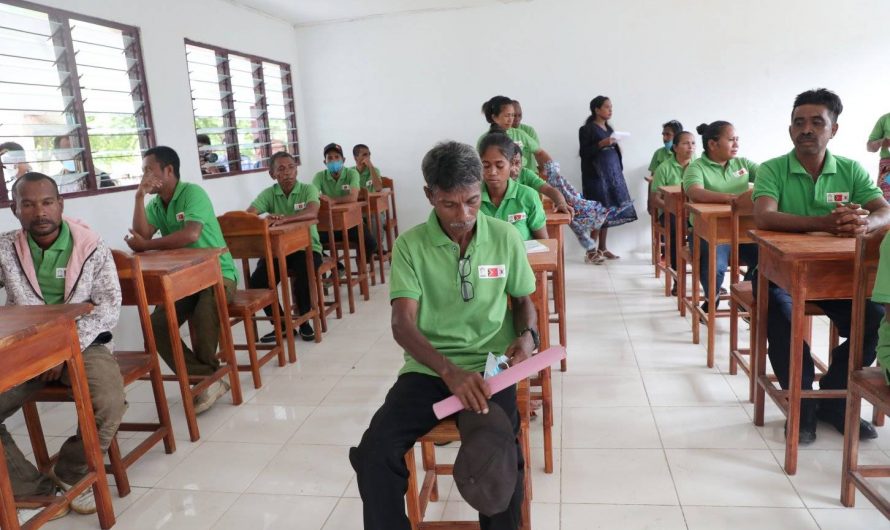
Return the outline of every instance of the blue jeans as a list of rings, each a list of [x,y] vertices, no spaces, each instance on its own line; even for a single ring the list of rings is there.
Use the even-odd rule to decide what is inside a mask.
[[[731,252],[731,246],[727,244],[717,245],[716,262],[716,285],[718,289],[722,286],[729,263]],[[749,276],[753,277],[753,267],[757,262],[757,244],[743,244],[739,246],[739,257],[740,263],[749,265],[749,273],[745,276],[745,280],[750,279]],[[708,296],[709,247],[705,240],[701,238],[700,243],[701,257],[700,266],[701,270],[700,277],[704,298]]]

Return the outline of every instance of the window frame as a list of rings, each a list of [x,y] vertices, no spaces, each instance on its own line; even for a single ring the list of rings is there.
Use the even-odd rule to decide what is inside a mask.
[[[217,55],[226,55],[226,60],[218,65],[221,74],[225,74],[225,79],[219,80],[220,100],[223,108],[234,108],[234,96],[229,75],[229,54],[251,61],[252,66],[260,62],[259,74],[261,82],[254,89],[258,97],[258,102],[262,102],[264,113],[257,120],[263,129],[259,134],[261,141],[267,144],[263,146],[265,160],[271,158],[270,131],[267,100],[265,90],[265,76],[262,63],[276,64],[282,71],[281,81],[289,87],[284,95],[291,100],[286,106],[286,111],[291,113],[291,125],[288,129],[288,140],[286,144],[288,151],[294,158],[297,165],[301,165],[300,147],[297,114],[293,83],[292,66],[288,63],[185,38],[183,45],[203,48]],[[269,171],[269,168],[246,169],[241,168],[240,150],[237,138],[238,132],[234,110],[222,116],[225,126],[231,129],[225,132],[226,143],[230,146],[225,150],[229,164],[237,163],[240,169],[221,173],[202,174],[202,179],[215,179]],[[191,95],[191,76],[189,76],[189,89]],[[200,153],[196,147],[200,165]],[[193,126],[195,118],[193,105]],[[195,126],[195,136],[199,134]]]
[[[142,118],[148,130],[142,133],[136,133],[142,152],[157,145],[141,41],[141,31],[138,27],[75,12],[39,4],[24,0],[0,0],[1,3],[20,8],[44,13],[51,18],[62,19],[59,32],[53,37],[60,40],[65,49],[64,55],[71,74],[70,90],[72,95],[71,110],[81,124],[76,134],[83,149],[83,158],[89,189],[62,194],[63,199],[69,199],[135,190],[139,184],[132,184],[120,186],[98,187],[97,182],[84,105],[81,93],[70,23],[72,19],[121,31],[126,36],[132,38],[129,55],[134,59],[135,64],[130,75],[137,80],[137,87],[130,92],[132,96],[139,94],[143,96]],[[5,175],[0,181],[0,208],[9,207],[12,202],[11,189],[7,189]],[[134,111],[134,117],[139,114]]]

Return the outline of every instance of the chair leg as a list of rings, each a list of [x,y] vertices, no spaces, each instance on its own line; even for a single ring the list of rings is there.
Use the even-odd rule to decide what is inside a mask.
[[[124,497],[128,495],[131,490],[125,466],[123,464],[117,437],[116,434],[113,438],[108,450],[109,463],[108,471],[114,476],[119,497]]]
[[[49,469],[51,465],[51,460],[46,445],[45,438],[40,419],[37,404],[31,400],[23,404],[22,409],[31,443],[36,465],[41,471],[45,471]]]
[[[176,448],[175,439],[165,390],[163,384],[163,376],[159,367],[156,354],[152,353],[155,357],[155,363],[149,375],[160,425],[166,428],[166,434],[164,438],[165,454],[172,454]]]
[[[419,497],[417,482],[417,472],[413,446],[405,453],[405,462],[409,472],[408,481],[408,488],[406,494],[407,513],[411,526],[412,530],[417,530],[418,526],[422,521],[422,515],[420,514]]]
[[[421,442],[422,462],[425,473],[433,472],[433,478],[429,498],[431,502],[435,502],[439,500],[438,489],[438,476],[435,472],[436,461],[435,452],[435,448],[433,444],[428,442]]]
[[[250,369],[254,386],[257,389],[261,388],[262,384],[256,346],[256,336],[254,333],[254,315],[245,313],[241,315],[244,326],[248,352]],[[272,326],[275,326],[274,321]]]
[[[551,373],[551,368],[547,367],[541,373],[543,424],[544,448],[544,465],[545,473],[549,474],[553,473],[553,451],[552,428],[554,423],[553,418],[553,403]]]

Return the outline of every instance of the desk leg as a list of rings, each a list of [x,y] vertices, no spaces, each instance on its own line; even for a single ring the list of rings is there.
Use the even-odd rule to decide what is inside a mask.
[[[693,233],[692,280],[692,306],[691,310],[692,316],[692,326],[693,344],[700,344],[700,325],[701,317],[699,305],[700,300],[699,296],[700,276],[700,238],[698,233]]]
[[[343,259],[346,276],[346,283],[348,294],[349,310],[350,314],[355,313],[355,301],[353,291],[353,287],[355,283],[352,273],[352,268],[349,241],[348,229],[343,227],[341,230],[341,244],[343,251]],[[360,236],[363,234],[360,228],[358,231]],[[345,222],[341,225],[345,227]],[[360,253],[361,249],[358,250]]]
[[[548,367],[538,373],[541,385],[544,449],[545,473],[553,473],[553,447],[552,437],[553,415],[552,377],[551,368]],[[549,302],[547,272],[542,272],[537,275],[537,287],[535,292],[539,331],[540,345],[539,351],[547,350],[550,346],[549,319]]]
[[[680,247],[685,247],[686,243],[681,236],[681,232],[682,228],[680,224],[682,222],[679,215],[671,214],[673,216],[675,228],[674,236],[676,249],[677,263],[677,298],[678,310],[681,316],[685,318],[686,312],[686,263],[684,257],[685,249]]]
[[[664,260],[666,272],[665,275],[665,281],[664,296],[669,297],[671,292],[672,284],[671,267],[670,256],[672,237],[670,229],[670,216],[665,209],[662,220],[662,233],[664,233],[665,246],[664,247]],[[679,254],[679,248],[677,252]]]
[[[796,278],[792,276],[792,290],[791,341],[789,365],[788,398],[785,468],[787,474],[792,475],[796,474],[799,437],[799,423],[801,412],[801,389],[802,361],[805,319],[805,295]]]
[[[310,309],[313,313],[313,320],[315,332],[315,342],[320,343],[322,338],[321,317],[321,311],[324,310],[319,308],[319,303],[317,278],[314,261],[314,253],[310,244],[305,250],[307,276],[307,287],[309,288],[310,302]],[[295,357],[291,362],[296,361]]]
[[[770,383],[766,378],[767,340],[767,321],[769,296],[768,292],[769,280],[762,272],[758,270],[758,278],[756,298],[756,316],[754,320],[756,324],[756,333],[755,342],[750,354],[751,364],[750,368],[754,381],[754,423],[758,426],[764,426],[765,392],[765,385]]]
[[[297,359],[295,347],[295,338],[293,320],[293,307],[291,297],[290,281],[286,261],[286,256],[276,248],[276,257],[281,285],[283,310],[284,314],[282,316],[285,327],[285,337],[287,345],[289,362],[294,363]]]
[[[709,265],[708,278],[708,311],[706,315],[708,336],[707,343],[707,368],[714,368],[715,324],[716,320],[718,293],[716,283],[716,259],[717,255],[716,234],[716,223],[711,223],[708,231],[709,241],[709,254],[708,261]]]
[[[220,276],[214,287],[217,304],[217,310],[220,321],[222,323],[219,340],[222,354],[224,359],[227,364],[229,378],[230,382],[233,406],[242,404],[242,395],[237,361],[234,350],[234,344],[229,323],[229,318],[225,291],[223,283],[222,276]]]
[[[377,240],[377,257],[380,268],[380,279],[381,285],[385,283],[384,259],[383,242],[383,232],[380,221],[380,214],[375,212],[373,220],[369,219],[369,222],[373,222],[376,229],[375,231]]]
[[[554,276],[556,293],[554,298],[557,306],[559,339],[559,343],[565,348],[567,348],[567,326],[566,303],[565,287],[564,244],[563,226],[559,225],[557,229],[558,255],[558,268]],[[567,369],[567,355],[560,363],[560,370],[564,373]]]
[[[185,416],[191,441],[194,442],[201,438],[194,408],[194,396],[185,362],[175,305],[175,302],[169,294],[172,290],[169,278],[164,277],[163,281],[164,285],[163,304],[169,335],[170,344],[173,357],[174,369],[180,389]],[[221,321],[221,329],[229,327],[227,319]]]
[[[363,221],[357,226],[358,238],[358,243],[357,260],[359,271],[359,281],[360,291],[364,301],[369,300],[368,269],[367,258],[365,251],[364,228]]]

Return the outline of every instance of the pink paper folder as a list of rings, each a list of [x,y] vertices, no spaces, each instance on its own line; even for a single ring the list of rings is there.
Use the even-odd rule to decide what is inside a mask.
[[[492,394],[496,393],[550,366],[566,357],[565,347],[557,345],[537,354],[526,360],[501,372],[487,380]],[[438,419],[442,419],[462,410],[463,406],[458,398],[453,395],[438,402],[433,405],[434,413]]]

